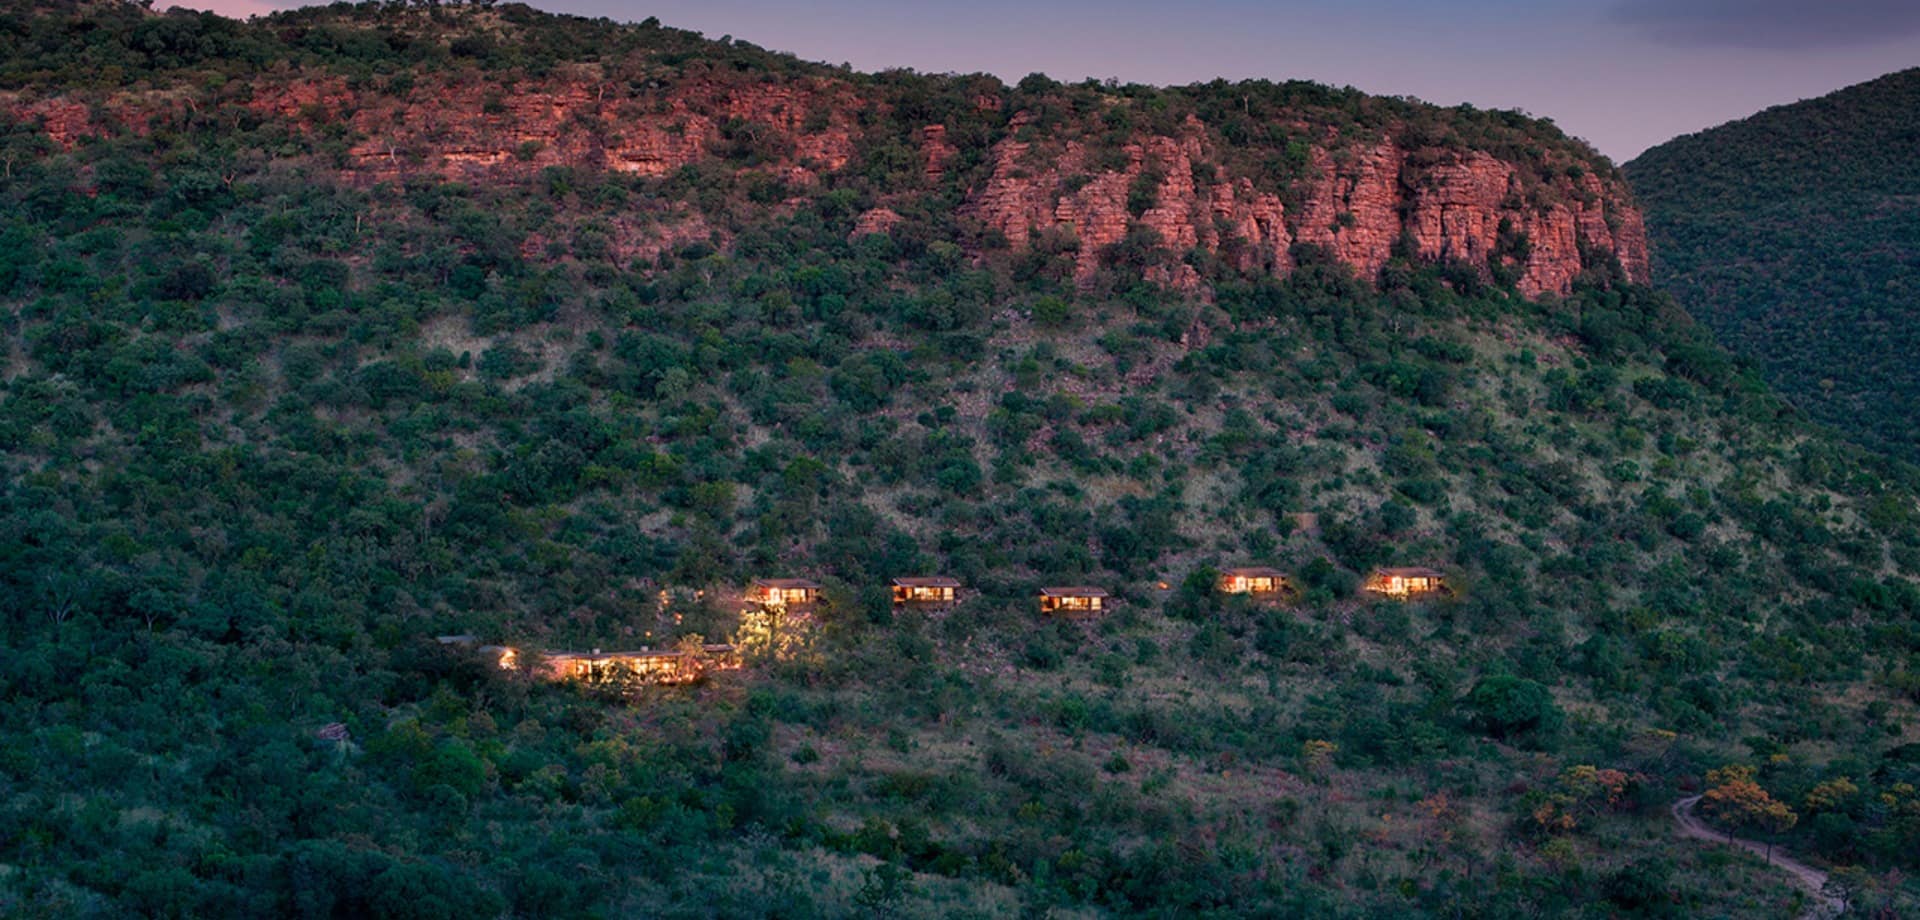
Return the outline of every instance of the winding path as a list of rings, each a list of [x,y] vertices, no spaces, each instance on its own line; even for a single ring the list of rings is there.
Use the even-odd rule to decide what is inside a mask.
[[[1695,795],[1676,800],[1670,810],[1683,836],[1733,845],[1768,860],[1771,864],[1787,871],[1797,884],[1813,896],[1813,903],[1802,916],[1802,920],[1826,920],[1840,916],[1845,910],[1845,902],[1824,892],[1828,874],[1799,861],[1778,847],[1774,847],[1769,858],[1767,845],[1743,838],[1732,838],[1707,826],[1694,815],[1693,809],[1703,796]]]

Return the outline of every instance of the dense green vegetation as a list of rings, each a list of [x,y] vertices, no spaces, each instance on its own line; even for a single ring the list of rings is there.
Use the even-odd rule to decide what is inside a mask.
[[[1815,418],[1871,445],[1914,459],[1920,452],[1911,406],[1920,394],[1920,366],[1910,359],[1920,341],[1913,306],[1920,293],[1920,139],[1920,70],[1909,70],[1662,144],[1625,167],[1644,206],[1655,255],[1656,283],[1679,298],[1734,351],[1758,362],[1770,382]]]
[[[208,69],[243,74],[297,44],[300,66],[394,75],[410,67],[537,68],[569,54],[687,55],[771,74],[806,64],[671,31],[502,11],[361,7],[284,14],[257,25],[93,7],[90,28],[44,6],[0,20],[7,86],[192,78],[209,95],[174,123],[58,148],[32,123],[0,134],[0,342],[0,914],[357,916],[1221,914],[1343,916],[1792,916],[1799,902],[1767,867],[1677,839],[1665,806],[1716,768],[1737,767],[1800,818],[1779,840],[1838,866],[1859,904],[1912,911],[1920,834],[1920,590],[1920,479],[1912,468],[1819,436],[1662,295],[1592,272],[1568,300],[1535,304],[1473,274],[1396,258],[1374,287],[1307,246],[1284,281],[1206,265],[1213,301],[1145,285],[1124,250],[1084,289],[1032,254],[965,251],[971,233],[939,196],[889,202],[908,219],[888,234],[850,237],[855,215],[891,184],[883,153],[786,200],[731,163],[654,180],[562,170],[524,184],[334,182],[325,148],[274,119],[232,117]],[[830,585],[808,652],[695,687],[623,695],[528,683],[430,641],[455,632],[537,648],[658,645],[735,628],[726,593],[754,575],[812,574]],[[1264,103],[1330,119],[1410,119],[1478,144],[1548,127],[1292,84],[1258,88]],[[684,206],[733,231],[730,247],[695,240],[644,262],[615,262],[592,228]],[[1254,90],[1064,87],[1037,78],[1010,93],[1068,116],[1086,98],[1149,117],[1165,100],[1253,108]],[[1358,579],[1377,564],[1442,565],[1462,588],[1456,600],[1407,606],[1357,597]],[[1210,593],[1212,570],[1249,560],[1299,573],[1296,604],[1252,607]],[[210,37],[201,58],[156,57],[103,77],[85,51],[170,28]],[[1039,620],[1030,592],[1060,581],[1110,585],[1122,605],[1089,624]],[[885,577],[953,573],[977,592],[955,611],[891,611]],[[972,80],[895,75],[867,78],[891,99],[963,97]],[[496,15],[539,38],[449,57]]]

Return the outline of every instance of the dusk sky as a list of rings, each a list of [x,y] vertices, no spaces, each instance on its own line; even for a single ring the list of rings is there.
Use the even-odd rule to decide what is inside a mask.
[[[924,72],[990,72],[1010,82],[1036,70],[1069,82],[1091,77],[1160,84],[1243,78],[1304,79],[1437,103],[1520,109],[1550,119],[1620,162],[1663,140],[1920,64],[1920,1],[1902,0],[1355,0],[1198,0],[1194,2],[975,0],[965,3],[903,3],[886,0],[656,0],[539,0],[538,8],[634,22],[655,15],[666,25],[736,38],[812,60],[851,64],[862,71],[905,66]],[[186,4],[238,16],[267,9],[262,0],[195,0]]]

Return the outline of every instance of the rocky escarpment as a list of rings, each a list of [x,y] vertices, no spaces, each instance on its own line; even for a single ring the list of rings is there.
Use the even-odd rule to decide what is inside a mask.
[[[1629,281],[1649,278],[1645,232],[1623,184],[1573,159],[1520,163],[1466,146],[1404,145],[1385,129],[1366,137],[1300,125],[1310,138],[1301,167],[1283,179],[1228,165],[1248,161],[1215,127],[1191,113],[1169,130],[1133,132],[1117,143],[1110,132],[1040,129],[1032,112],[1008,106],[1009,97],[975,97],[967,114],[986,124],[964,132],[948,122],[913,125],[903,134],[916,166],[878,194],[855,224],[855,233],[890,233],[917,197],[941,191],[958,197],[958,214],[1003,238],[1017,252],[1041,242],[1071,255],[1073,278],[1086,283],[1106,264],[1112,247],[1132,237],[1168,255],[1140,268],[1157,283],[1201,294],[1209,285],[1188,254],[1207,253],[1238,271],[1282,276],[1291,270],[1296,244],[1312,244],[1370,279],[1399,251],[1429,261],[1457,260],[1490,275],[1505,275],[1526,296],[1563,295],[1595,259],[1615,259]],[[833,186],[872,143],[888,105],[866,86],[827,74],[736,80],[723,75],[648,82],[614,79],[598,65],[578,63],[537,79],[502,82],[473,71],[424,76],[400,87],[353,88],[343,78],[295,73],[195,97],[192,90],[121,92],[106,98],[0,96],[0,112],[41,129],[63,147],[224,106],[285,123],[298,132],[342,138],[320,164],[350,183],[392,182],[423,175],[470,182],[532,182],[553,166],[667,178],[688,167],[714,168],[775,179],[789,204]],[[616,224],[612,249],[622,257],[644,257],[683,240],[722,232],[684,209],[673,220]]]
[[[1016,248],[1030,246],[1039,232],[1052,229],[1065,230],[1078,245],[1073,271],[1082,280],[1098,269],[1101,250],[1123,240],[1136,227],[1150,230],[1161,244],[1179,253],[1197,247],[1223,254],[1237,269],[1284,273],[1291,265],[1288,255],[1293,236],[1285,222],[1285,209],[1276,193],[1256,191],[1248,178],[1234,179],[1216,171],[1197,182],[1195,164],[1205,161],[1202,125],[1192,120],[1181,137],[1151,137],[1124,147],[1126,165],[1121,169],[1090,170],[1087,145],[1069,141],[1057,156],[1046,156],[1016,137],[1028,120],[1018,115],[1009,124],[1015,135],[996,144],[990,154],[991,174],[970,196],[964,211],[1001,233]],[[1166,280],[1178,287],[1194,288],[1200,281],[1190,269]]]
[[[404,97],[348,93],[340,82],[295,84],[259,92],[246,102],[249,108],[318,126],[337,121],[350,127],[354,140],[344,169],[359,179],[385,180],[423,172],[451,178],[509,178],[556,166],[584,167],[658,178],[708,159],[731,160],[750,167],[771,168],[787,181],[804,185],[844,167],[852,155],[860,101],[847,86],[803,78],[781,83],[690,83],[655,92],[616,91],[593,67],[581,67],[557,78],[506,87],[472,78],[414,90]]]
[[[969,211],[1023,247],[1043,228],[1064,229],[1079,240],[1075,274],[1084,277],[1097,270],[1100,250],[1123,240],[1134,228],[1147,228],[1176,253],[1197,247],[1218,253],[1240,270],[1288,271],[1288,252],[1294,243],[1318,244],[1364,277],[1375,277],[1403,241],[1423,260],[1459,259],[1478,267],[1496,262],[1516,271],[1518,290],[1531,296],[1566,293],[1593,253],[1611,253],[1631,281],[1644,281],[1649,276],[1645,234],[1638,211],[1625,203],[1622,191],[1585,172],[1528,189],[1517,167],[1478,151],[1407,151],[1386,140],[1337,151],[1314,148],[1310,173],[1285,190],[1298,205],[1290,212],[1280,193],[1208,164],[1219,161],[1204,125],[1191,119],[1178,137],[1150,137],[1126,147],[1126,167],[1091,171],[1085,146],[1071,141],[1045,165],[1036,163],[1032,144],[1009,138],[994,146],[991,176],[969,202]],[[1144,178],[1152,194],[1137,194]]]

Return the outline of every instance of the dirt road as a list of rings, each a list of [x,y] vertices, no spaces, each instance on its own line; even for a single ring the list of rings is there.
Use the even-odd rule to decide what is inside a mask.
[[[1795,859],[1778,847],[1774,847],[1769,860],[1771,864],[1788,872],[1799,886],[1811,894],[1813,903],[1802,916],[1803,920],[1828,920],[1844,913],[1844,902],[1823,892],[1828,874]],[[1701,822],[1692,812],[1702,796],[1694,795],[1676,801],[1670,810],[1684,837],[1729,844],[1768,859],[1768,847],[1762,843],[1736,837],[1731,839]]]

